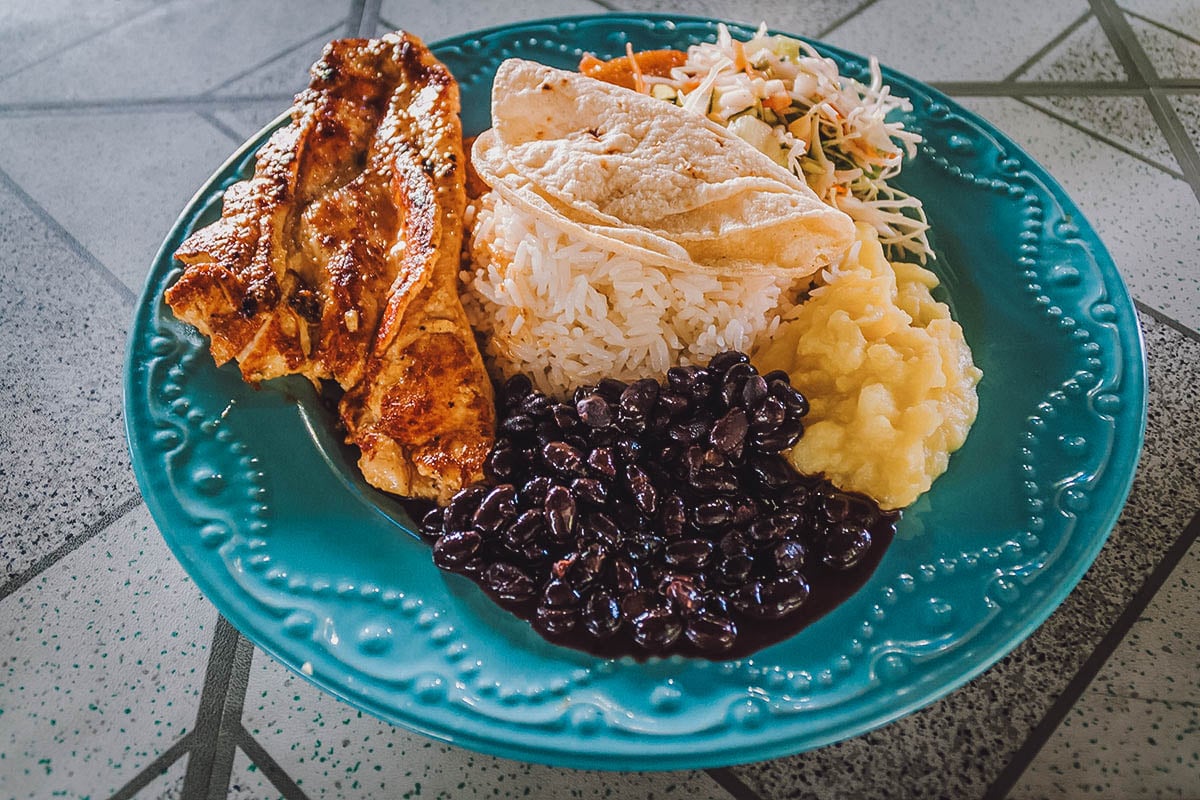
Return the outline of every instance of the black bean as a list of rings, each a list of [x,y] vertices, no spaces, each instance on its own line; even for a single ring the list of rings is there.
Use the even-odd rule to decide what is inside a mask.
[[[446,531],[463,530],[471,527],[473,516],[483,498],[487,495],[488,488],[480,486],[473,486],[461,490],[452,497],[446,508],[444,519],[444,526]]]
[[[551,418],[561,431],[567,432],[571,431],[578,427],[579,423],[579,418],[576,410],[573,406],[563,403],[555,403],[551,408]]]
[[[462,566],[472,559],[479,549],[482,542],[482,538],[479,532],[472,530],[450,531],[440,537],[433,547],[433,558],[436,565],[444,569],[453,570]]]
[[[615,476],[617,471],[617,466],[613,450],[609,447],[597,447],[588,455],[587,464],[595,473],[606,478],[611,478]]]
[[[681,619],[669,610],[664,608],[653,608],[647,610],[633,619],[631,625],[633,639],[640,646],[650,652],[663,652],[675,643],[683,632],[683,624]]]
[[[739,486],[736,476],[730,469],[702,469],[690,477],[690,484],[696,489],[702,492],[711,492],[721,494],[732,494],[736,492]]]
[[[625,537],[622,543],[623,552],[633,564],[648,564],[656,559],[664,547],[664,541],[661,537],[647,533],[636,533]]]
[[[724,351],[713,356],[710,360],[708,364],[709,369],[720,373],[724,373],[731,367],[736,364],[749,362],[749,358],[745,353],[737,351]]]
[[[634,438],[625,437],[615,441],[614,446],[615,453],[624,464],[633,464],[639,460],[643,446],[641,442]]]
[[[608,493],[608,486],[595,478],[585,478],[574,479],[571,484],[571,488],[577,498],[581,501],[588,502],[600,507],[607,501]]]
[[[611,403],[615,404],[618,402],[621,395],[627,387],[627,383],[618,379],[610,378],[606,377],[597,384],[597,391],[601,394]]]
[[[668,539],[677,538],[683,535],[687,516],[685,503],[682,497],[677,493],[672,493],[663,498],[659,505],[659,522],[662,533]]]
[[[592,637],[599,639],[606,639],[618,632],[622,622],[620,605],[610,593],[603,591],[597,591],[589,597],[581,614],[585,628]]]
[[[712,428],[709,437],[713,446],[721,452],[729,456],[740,457],[745,441],[748,428],[748,420],[745,411],[740,408],[733,408],[718,420]]]
[[[702,368],[695,366],[677,366],[669,369],[667,373],[667,381],[669,386],[674,392],[685,396],[693,394],[696,387],[707,379],[707,374]]]
[[[719,497],[699,504],[692,510],[691,517],[692,522],[699,528],[714,528],[724,526],[732,520],[733,514],[732,506],[727,499]]]
[[[581,421],[586,425],[592,428],[604,428],[611,424],[613,419],[612,412],[609,402],[604,396],[598,393],[594,393],[585,396],[576,403],[576,410]]]
[[[575,627],[578,615],[576,608],[557,608],[540,605],[535,612],[534,625],[549,636],[560,636],[569,632]]]
[[[778,382],[790,387],[790,376],[785,370],[773,370],[763,375],[763,377],[769,386]]]
[[[742,389],[742,405],[747,409],[755,409],[768,395],[769,388],[765,379],[761,376],[757,375],[753,375],[746,379]]]
[[[473,526],[478,530],[484,533],[491,533],[511,522],[517,516],[517,489],[510,484],[500,484],[492,489],[482,500],[472,519]]]
[[[658,410],[666,413],[669,418],[673,418],[681,415],[687,412],[690,404],[687,396],[673,392],[663,392],[659,394],[657,406]]]
[[[500,600],[510,603],[522,603],[532,598],[535,592],[535,585],[533,580],[525,571],[514,565],[502,561],[488,565],[483,574],[485,584]]]
[[[710,613],[700,613],[688,617],[686,623],[686,637],[697,649],[704,653],[719,653],[727,651],[734,645],[738,632],[736,624],[727,616]]]
[[[635,382],[626,388],[622,393],[619,399],[618,410],[618,419],[626,430],[637,433],[643,431],[655,408],[658,398],[660,388],[658,382],[652,379],[643,379]]]
[[[520,514],[512,524],[505,530],[503,535],[506,543],[510,548],[519,551],[534,541],[545,532],[546,524],[543,509],[529,509]]]
[[[554,483],[552,478],[545,476],[536,476],[527,481],[520,489],[518,496],[518,501],[521,506],[527,508],[540,508],[544,503],[547,492]]]
[[[660,595],[666,599],[671,606],[681,613],[686,615],[699,606],[701,599],[701,594],[696,584],[696,580],[692,575],[668,573],[660,579],[658,590]]]
[[[588,540],[600,542],[608,547],[616,547],[622,539],[622,531],[615,521],[604,512],[592,511],[585,515],[581,525],[583,534]]]
[[[801,520],[797,514],[785,512],[758,519],[749,526],[746,531],[747,539],[757,545],[774,544],[791,535],[799,528]]]
[[[423,516],[419,526],[420,531],[424,536],[431,537],[435,537],[440,536],[444,529],[445,510],[439,506],[431,509]]]
[[[533,417],[523,414],[515,414],[504,419],[500,426],[500,430],[506,433],[514,435],[528,434],[534,431],[537,421]]]
[[[849,497],[839,492],[823,494],[820,499],[820,508],[825,518],[829,521],[835,523],[844,522],[851,514],[851,503]]]
[[[627,558],[617,558],[612,560],[612,584],[622,596],[630,593],[640,588],[640,580],[636,568]]]
[[[786,574],[798,571],[803,568],[806,558],[806,551],[804,546],[800,541],[793,539],[785,539],[777,544],[771,551],[772,560],[777,571],[781,574]]]
[[[653,515],[657,507],[657,490],[647,473],[638,466],[631,464],[625,468],[625,482],[634,502],[642,513],[648,516]]]
[[[717,574],[718,582],[727,587],[738,587],[745,583],[752,573],[754,565],[753,559],[748,555],[731,555],[725,557],[718,566]]]
[[[543,590],[541,603],[545,606],[555,608],[576,608],[582,600],[578,591],[565,580],[558,578],[548,582]]]
[[[856,566],[871,547],[872,539],[869,531],[850,523],[844,523],[831,528],[825,540],[822,561],[828,567],[839,570],[847,570]]]
[[[576,502],[574,496],[567,488],[555,485],[547,493],[544,505],[545,518],[551,537],[558,541],[566,541],[574,535],[576,519]]]
[[[791,483],[794,479],[794,472],[785,459],[776,454],[768,453],[753,453],[747,461],[752,474],[763,487],[770,489],[780,488]]]
[[[496,442],[485,463],[486,474],[494,480],[503,480],[509,478],[517,468],[520,460],[516,450],[510,441],[501,439]]]
[[[750,429],[755,433],[767,433],[775,430],[785,421],[787,414],[787,409],[782,400],[777,397],[768,396],[759,404],[755,407],[750,416]]]
[[[667,544],[665,554],[666,563],[675,568],[687,571],[699,571],[704,569],[712,559],[716,548],[712,540],[697,538],[693,539],[677,539]]]
[[[586,472],[584,458],[579,448],[565,441],[555,441],[546,444],[542,449],[542,458],[549,467],[565,475],[576,475],[583,476]]]
[[[768,580],[753,581],[743,586],[732,595],[731,601],[739,611],[749,617],[768,620],[781,618],[799,609],[807,599],[810,591],[807,581],[800,575],[791,575]]]
[[[516,374],[509,378],[505,383],[501,392],[504,404],[508,407],[513,408],[517,406],[532,390],[532,382],[526,375],[520,374]]]
[[[521,413],[528,415],[536,419],[545,418],[549,416],[553,402],[543,393],[536,391],[526,396],[521,402],[518,408]]]

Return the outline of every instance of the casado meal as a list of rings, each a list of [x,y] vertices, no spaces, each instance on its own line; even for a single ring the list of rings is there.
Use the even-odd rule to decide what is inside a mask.
[[[917,263],[931,255],[919,202],[888,185],[919,138],[885,116],[905,102],[890,96],[873,62],[870,86],[850,81],[804,43],[764,33],[738,43],[722,28],[714,44],[583,61],[577,73],[514,58],[500,65],[492,90],[492,126],[464,150],[456,81],[418,39],[405,33],[329,44],[285,126],[260,150],[254,177],[227,190],[222,219],[188,238],[176,253],[186,270],[165,295],[175,314],[207,334],[217,363],[234,359],[249,382],[295,372],[340,388],[339,416],[366,479],[386,492],[435,501],[420,522],[438,566],[466,575],[550,640],[607,655],[732,657],[780,640],[822,614],[866,581],[891,539],[899,513],[941,474],[975,418],[978,371],[958,325],[930,293],[937,279]]]

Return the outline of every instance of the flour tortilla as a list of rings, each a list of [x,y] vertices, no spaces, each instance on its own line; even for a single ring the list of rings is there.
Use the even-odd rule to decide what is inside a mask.
[[[666,102],[584,76],[517,58],[502,62],[493,86],[492,107],[493,128],[479,137],[472,152],[473,164],[486,183],[511,201],[558,218],[556,224],[572,224],[618,248],[653,254],[666,266],[734,271],[785,271],[799,278],[838,260],[853,239],[854,227],[846,214],[821,202],[803,181],[719,125]]]

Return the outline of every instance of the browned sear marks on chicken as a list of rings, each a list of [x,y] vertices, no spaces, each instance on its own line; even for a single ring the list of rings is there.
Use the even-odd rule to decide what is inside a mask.
[[[312,69],[310,86],[295,99],[291,124],[275,133],[258,153],[254,176],[227,189],[221,219],[191,235],[175,253],[186,269],[165,296],[176,315],[208,336],[218,365],[235,359],[246,381],[257,382],[288,374],[301,374],[313,381],[334,380],[346,391],[339,410],[350,441],[362,448],[361,469],[371,484],[398,494],[445,500],[460,487],[478,480],[495,435],[492,388],[458,295],[457,277],[465,202],[465,173],[457,82],[415,36],[398,32],[376,40],[350,39],[332,42]]]

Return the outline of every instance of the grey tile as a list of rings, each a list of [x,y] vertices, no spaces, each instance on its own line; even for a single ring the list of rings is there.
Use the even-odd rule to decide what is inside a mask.
[[[282,796],[259,767],[239,748],[235,755],[227,796],[228,800],[271,800]]]
[[[1095,18],[1090,18],[1058,44],[1018,76],[1020,81],[1123,81],[1128,77],[1100,24]]]
[[[1049,2],[1042,0],[1015,0],[1005,3],[946,3],[935,0],[880,0],[836,30],[827,39],[832,43],[864,55],[876,55],[882,63],[924,80],[996,80],[1009,74],[1089,8],[1084,0]]]
[[[1135,96],[1063,96],[1027,98],[1031,104],[1066,118],[1126,147],[1130,150],[1167,168],[1178,171],[1178,163],[1160,129],[1153,121],[1149,107],[1144,98]]]
[[[220,110],[213,112],[213,116],[223,125],[236,134],[239,139],[247,140],[291,107],[287,102],[277,102],[272,100],[240,105],[234,108]]]
[[[1129,22],[1139,42],[1146,53],[1157,75],[1163,78],[1180,78],[1195,79],[1200,78],[1200,45],[1177,34],[1134,17]]]
[[[1194,0],[1125,0],[1119,4],[1124,9],[1157,22],[1196,39],[1200,39],[1200,17]]]
[[[0,168],[7,172],[131,290],[139,293],[151,262],[170,227],[191,196],[236,147],[236,143],[193,113],[90,114],[0,118]]]
[[[0,797],[19,799],[67,796],[106,796],[136,776],[192,727],[203,682],[208,645],[216,613],[170,554],[144,508],[140,506],[0,604],[0,638],[5,644],[0,663],[0,744],[4,767],[0,770]]]
[[[649,11],[703,16],[757,25],[762,22],[774,29],[811,37],[822,35],[834,24],[866,4],[866,0],[821,0],[800,4],[786,0],[764,0],[752,4],[731,0],[697,0],[684,4],[663,0],[617,0],[615,5],[625,10]]]
[[[189,755],[186,753],[170,765],[158,776],[147,785],[134,795],[134,800],[180,800],[185,780]]]
[[[254,95],[292,95],[306,87],[309,80],[309,68],[319,59],[326,44],[342,35],[341,27],[321,32],[297,46],[263,64],[257,65],[253,69],[214,90],[214,95],[224,97]]]
[[[27,102],[140,98],[187,95],[205,91],[345,18],[347,4],[313,0],[279,3],[262,0],[205,0],[164,4],[130,22],[62,51],[15,76],[0,80],[0,101]]]
[[[544,17],[577,14],[606,13],[605,7],[588,0],[507,0],[499,3],[486,0],[469,0],[453,3],[427,3],[420,0],[383,0],[379,15],[387,24],[411,31],[429,42],[486,27]]]
[[[515,798],[658,798],[662,800],[728,800],[729,795],[702,771],[687,771],[656,773],[609,773],[551,768],[473,753],[394,728],[345,705],[278,665],[260,651],[256,651],[243,711],[243,723],[305,793],[314,798],[421,797],[462,799],[490,797]]]
[[[1200,706],[1180,703],[1113,697],[1097,692],[1085,697],[1070,713],[1010,794],[1008,800],[1032,800],[1036,798],[1067,798],[1083,796],[1105,800],[1141,800],[1145,798],[1194,798],[1200,783],[1200,758],[1197,754],[1197,740],[1200,733]]]
[[[1016,100],[1004,98],[964,98],[961,103],[989,118],[1033,155],[1060,181],[1099,233],[1135,297],[1195,330],[1200,330],[1200,235],[1195,221],[1200,217],[1200,204],[1188,184],[1064,124],[1047,117]],[[1146,202],[1131,202],[1131,198],[1145,198]]]
[[[135,16],[144,10],[153,6],[153,0],[98,0],[83,4],[69,0],[44,0],[40,2],[6,3],[0,11],[0,74],[8,75],[37,61],[52,55]]]
[[[130,313],[130,303],[110,285],[42,219],[31,212],[16,196],[0,186],[0,252],[4,253],[4,276],[0,283],[0,385],[5,414],[0,415],[0,532],[0,587],[41,558],[97,524],[110,513],[138,496],[129,465],[121,421],[121,379],[126,319]]]
[[[909,797],[977,797],[982,795],[1051,706],[1200,505],[1200,486],[1195,482],[1200,456],[1192,444],[1200,439],[1200,398],[1192,387],[1200,383],[1200,342],[1143,316],[1149,361],[1150,409],[1146,445],[1130,497],[1117,526],[1093,566],[1057,611],[1021,645],[978,678],[927,708],[873,732],[839,744],[799,756],[737,768],[734,772],[763,797],[870,798]]]

